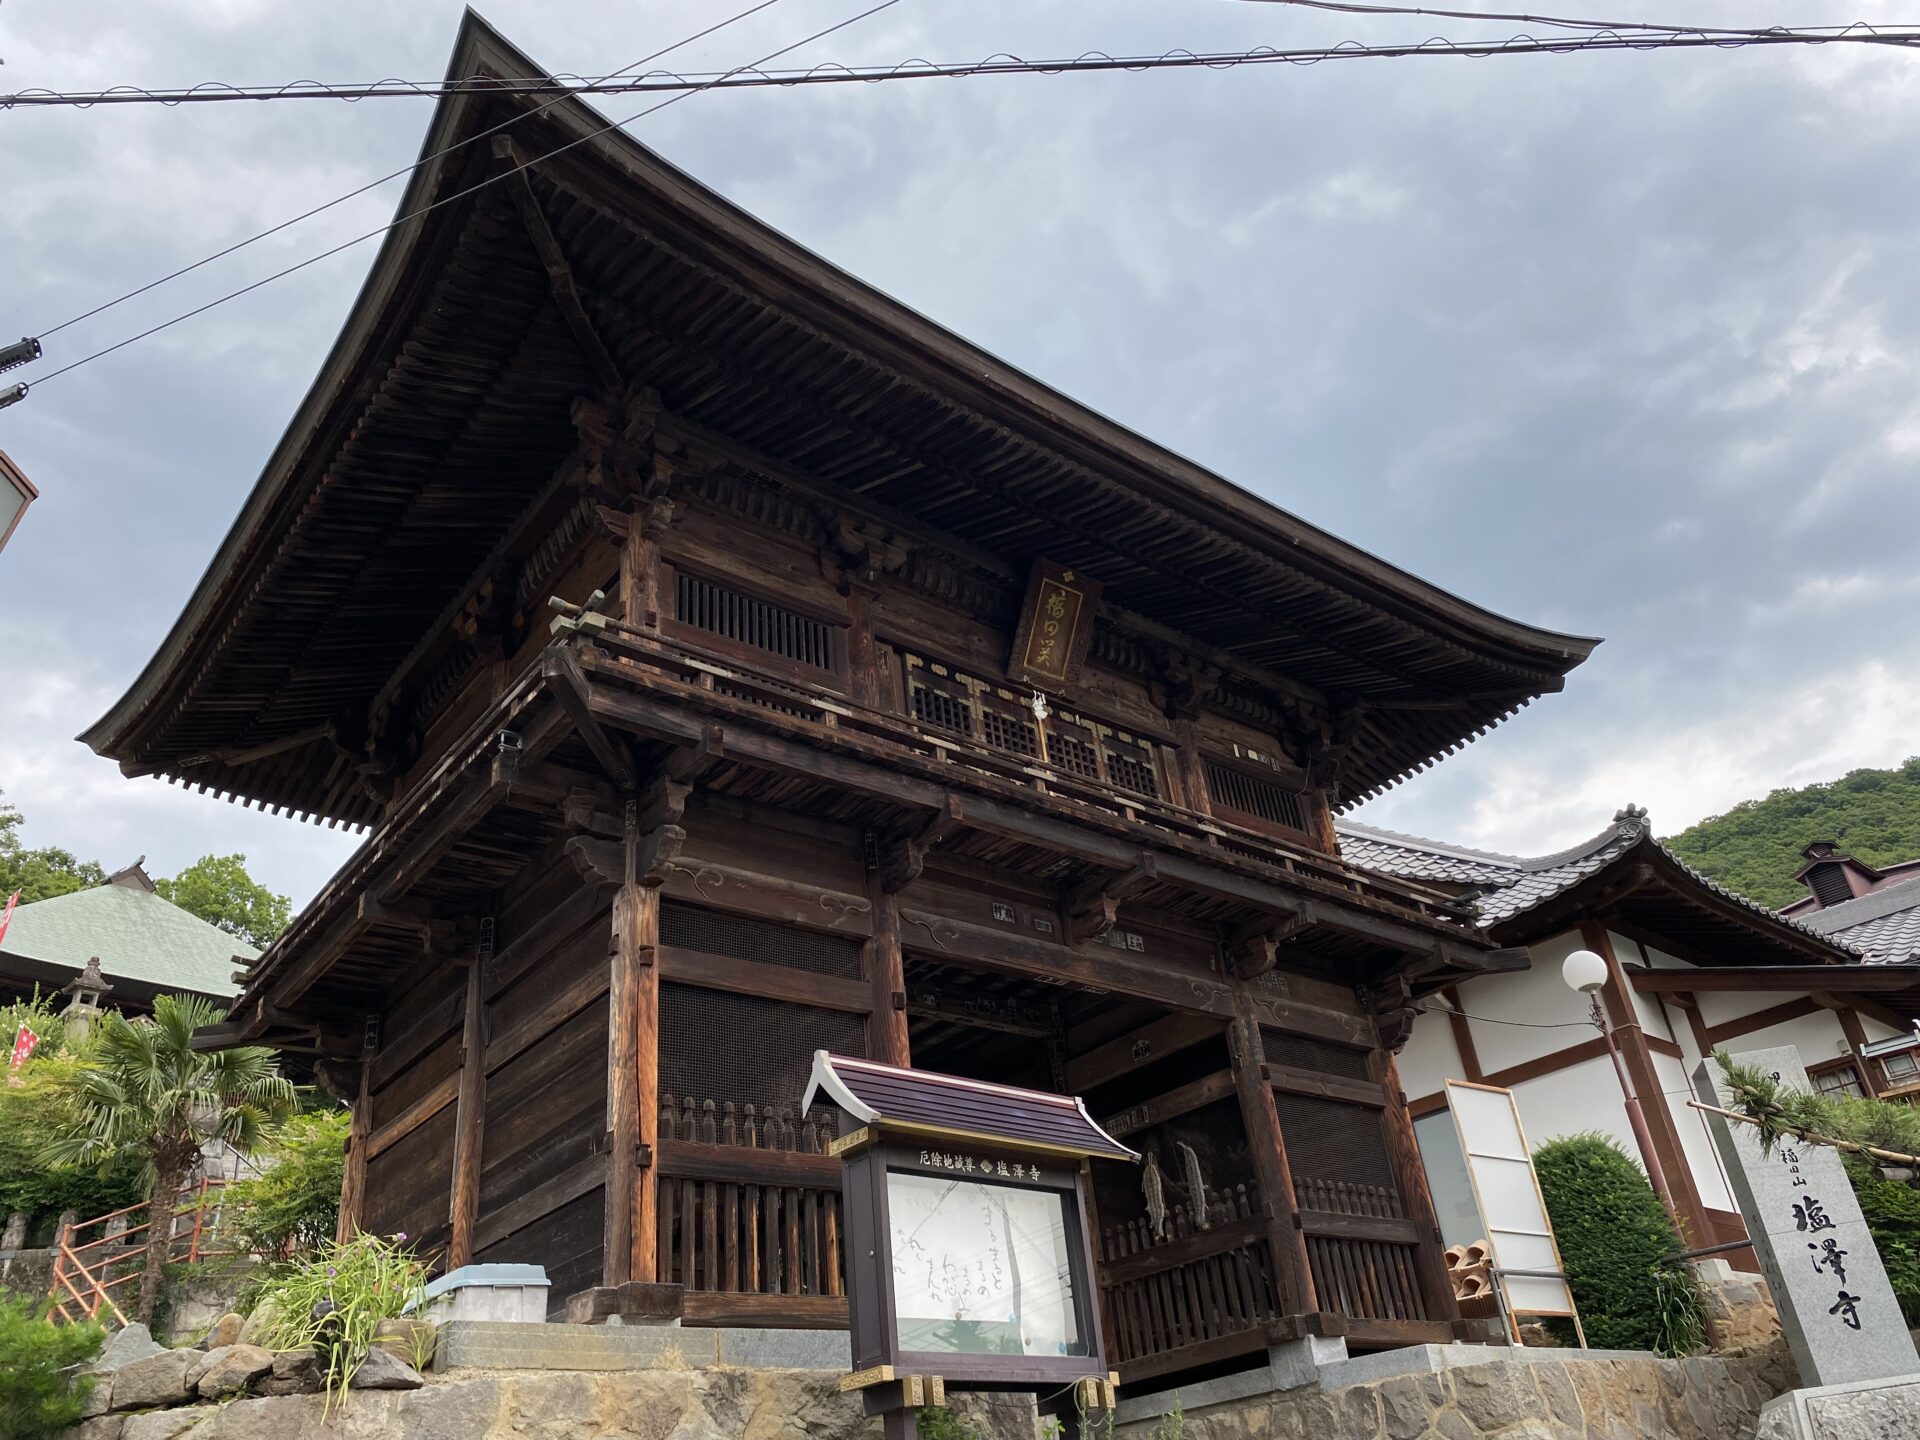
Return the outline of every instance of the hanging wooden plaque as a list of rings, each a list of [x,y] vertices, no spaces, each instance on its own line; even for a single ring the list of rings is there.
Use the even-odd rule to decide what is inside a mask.
[[[1094,616],[1103,586],[1079,572],[1040,558],[1034,564],[1019,625],[1015,635],[1007,673],[1012,682],[1054,692],[1069,691],[1078,680],[1079,670],[1092,639]]]

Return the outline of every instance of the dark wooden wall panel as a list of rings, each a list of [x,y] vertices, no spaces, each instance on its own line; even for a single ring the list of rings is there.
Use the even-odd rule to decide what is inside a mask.
[[[451,1174],[455,1109],[452,1104],[368,1161],[365,1211],[361,1228],[371,1233],[389,1235],[405,1232],[413,1242],[444,1248],[450,1206]]]
[[[480,1216],[505,1207],[533,1188],[593,1154],[604,1141],[608,1002],[602,997],[490,1075],[482,1152]]]
[[[372,1094],[372,1126],[375,1131],[401,1114],[455,1074],[461,1065],[460,1035],[456,1024],[396,1076]]]
[[[530,1263],[545,1266],[550,1284],[548,1317],[561,1318],[567,1297],[600,1283],[602,1262],[604,1189],[598,1187],[514,1232],[476,1254],[476,1263]]]

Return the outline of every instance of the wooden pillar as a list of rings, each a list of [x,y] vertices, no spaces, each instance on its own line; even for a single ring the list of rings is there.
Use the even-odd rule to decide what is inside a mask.
[[[451,1205],[451,1235],[445,1268],[452,1270],[471,1263],[473,1256],[473,1231],[478,1212],[484,1117],[487,1033],[485,997],[486,971],[493,949],[493,919],[483,919],[481,939],[476,954],[467,968],[460,1083],[456,1099],[455,1140]]]
[[[1378,1047],[1368,1055],[1369,1076],[1384,1089],[1386,1100],[1382,1121],[1388,1155],[1406,1217],[1421,1229],[1421,1240],[1415,1250],[1415,1267],[1429,1320],[1459,1319],[1459,1308],[1446,1268],[1443,1239],[1439,1227],[1428,1182],[1392,1051]]]
[[[1606,960],[1609,979],[1602,996],[1613,1022],[1615,1039],[1646,1122],[1658,1163],[1666,1178],[1669,1194],[1662,1197],[1683,1229],[1682,1239],[1693,1245],[1709,1244],[1715,1238],[1655,1067],[1630,986],[1615,953],[1610,934],[1602,922],[1590,920],[1582,923],[1583,942]]]
[[[625,879],[614,898],[609,989],[607,1122],[609,1163],[605,1196],[603,1284],[655,1281],[658,1255],[657,1218],[657,1178],[659,990],[655,960],[659,931],[659,879],[640,873],[636,802],[629,800],[625,841]]]
[[[371,1126],[370,1077],[372,1055],[368,1055],[360,1062],[358,1089],[351,1107],[349,1132],[345,1150],[342,1194],[335,1239],[343,1244],[357,1233],[363,1213],[367,1170],[366,1146]]]
[[[659,534],[671,521],[673,502],[663,497],[634,505],[628,512],[628,528],[619,577],[621,614],[627,624],[650,630],[658,630],[660,605],[659,582]],[[670,484],[672,465],[665,457],[657,457],[653,465],[657,485]]]
[[[1244,985],[1234,986],[1235,1019],[1227,1034],[1231,1065],[1256,1174],[1268,1220],[1268,1238],[1273,1254],[1281,1305],[1286,1314],[1306,1314],[1319,1308],[1274,1095],[1264,1073],[1264,1055],[1257,1018]]]
[[[1835,1012],[1848,1045],[1850,1057],[1865,1094],[1869,1097],[1879,1098],[1880,1088],[1874,1077],[1872,1064],[1861,1054],[1861,1050],[1868,1042],[1857,1013],[1852,1007],[1845,1007]]]
[[[867,962],[873,997],[869,1026],[869,1057],[883,1063],[904,1067],[911,1064],[905,980],[897,899],[883,884],[881,871],[874,871],[870,877],[869,889],[874,911],[874,930],[867,947]]]
[[[1485,1076],[1478,1059],[1477,1049],[1468,1019],[1463,1012],[1458,986],[1447,987],[1444,995],[1450,1006],[1445,1013],[1464,1074],[1464,1078],[1473,1083],[1484,1083]],[[1388,1052],[1390,1067],[1392,1055]]]

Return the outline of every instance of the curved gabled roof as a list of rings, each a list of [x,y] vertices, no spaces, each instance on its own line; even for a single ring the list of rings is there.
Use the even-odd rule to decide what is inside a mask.
[[[194,993],[225,1000],[239,992],[232,978],[236,958],[253,959],[259,950],[161,897],[149,885],[123,882],[117,875],[113,882],[18,906],[0,946],[7,957],[78,973],[96,956],[108,981],[131,983],[127,994]]]
[[[1598,641],[1530,627],[1473,605],[1313,526],[1067,398],[860,282],[730,204],[574,100],[467,92],[440,100],[422,150],[430,156],[508,124],[521,154],[550,158],[505,183],[490,144],[465,145],[417,169],[398,208],[411,218],[390,232],[330,356],[172,632],[125,696],[81,738],[133,774],[165,774],[214,791],[347,823],[370,823],[382,802],[359,784],[368,711],[576,445],[572,403],[606,392],[608,365],[692,432],[731,437],[819,497],[849,496],[908,535],[951,549],[1016,595],[1026,564],[1040,554],[1103,579],[1109,618],[1131,615],[1189,636],[1229,665],[1306,691],[1342,717],[1350,801],[1396,782],[1559,686]],[[539,75],[538,68],[469,11],[448,72],[456,77]],[[564,303],[526,227],[529,196],[571,277]],[[578,338],[581,315],[605,342],[598,360]]]
[[[1503,940],[1517,942],[1539,921],[1562,924],[1584,893],[1607,894],[1611,905],[1642,909],[1649,928],[1675,931],[1670,937],[1683,945],[1692,937],[1697,958],[1711,961],[1722,943],[1729,947],[1718,963],[1845,963],[1859,958],[1850,948],[1802,921],[1787,917],[1703,875],[1653,836],[1646,810],[1631,805],[1618,812],[1611,824],[1587,840],[1550,855],[1526,857],[1469,849],[1346,821],[1336,822],[1343,859],[1404,878],[1468,887],[1480,924]],[[1752,953],[1756,940],[1767,946],[1764,952]]]

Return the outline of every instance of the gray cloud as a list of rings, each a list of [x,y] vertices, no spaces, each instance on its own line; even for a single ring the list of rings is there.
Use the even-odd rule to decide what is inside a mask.
[[[1920,649],[1904,622],[1920,508],[1920,300],[1909,280],[1920,220],[1911,138],[1920,107],[1910,56],[1833,50],[1338,63],[1303,69],[992,80],[696,97],[640,124],[639,138],[808,245],[1044,379],[1320,524],[1497,610],[1609,639],[1567,689],[1368,811],[1371,819],[1506,847],[1545,848],[1593,830],[1630,798],[1671,829],[1753,792],[1907,754],[1920,710],[1904,681]],[[30,813],[30,837],[108,856],[149,849],[169,868],[209,848],[249,848],[274,882],[304,897],[344,853],[344,840],[117,775],[68,739],[135,674],[187,596],[339,325],[372,252],[367,246],[48,386],[0,419],[0,441],[46,492],[0,565],[0,628],[12,698],[0,712],[0,785]],[[413,158],[428,108],[396,102],[4,115],[9,270],[0,333],[44,324]],[[438,75],[459,15],[454,4],[64,6],[16,0],[0,11],[5,86]],[[846,60],[1129,52],[1467,31],[1237,4],[934,5],[910,0],[808,52]],[[713,6],[521,3],[488,15],[544,65],[608,71],[714,18]],[[65,360],[388,218],[396,186],[57,338]],[[853,12],[854,4],[786,0],[675,60],[692,69],[728,66]],[[1834,18],[1777,2],[1745,7],[1747,23]],[[1894,19],[1891,5],[1860,4],[1847,18]],[[1672,19],[1674,4],[1624,9]]]

